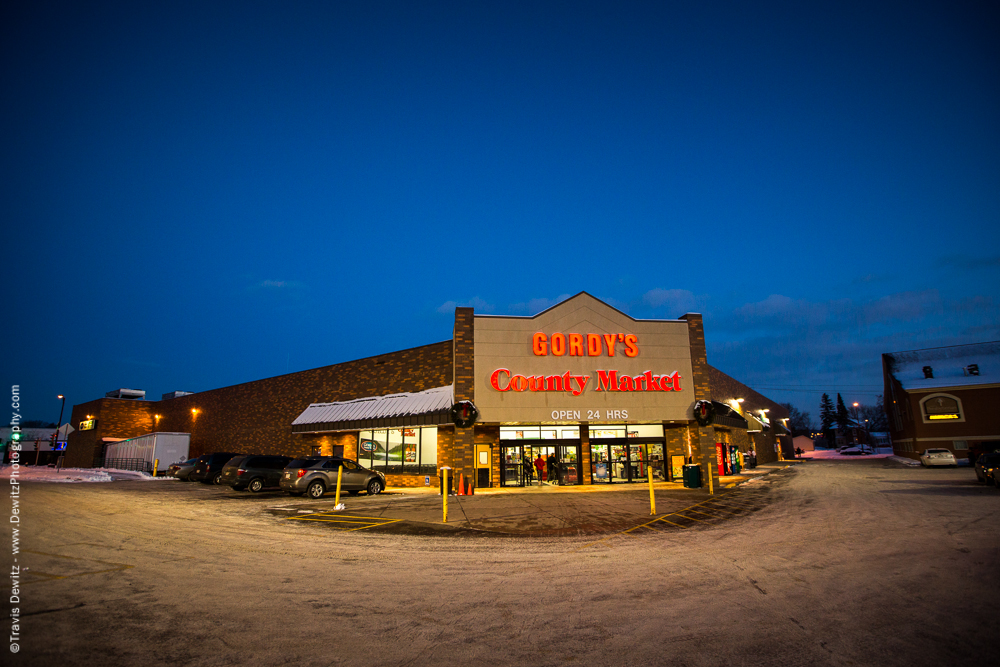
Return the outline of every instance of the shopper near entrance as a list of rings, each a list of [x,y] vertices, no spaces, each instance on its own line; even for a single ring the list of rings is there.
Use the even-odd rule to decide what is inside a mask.
[[[547,472],[547,478],[551,484],[557,477],[557,460],[554,454],[550,453],[546,460]]]
[[[542,457],[540,453],[534,462],[534,465],[537,470],[538,476],[539,486],[545,477],[545,468],[546,464],[544,459]]]

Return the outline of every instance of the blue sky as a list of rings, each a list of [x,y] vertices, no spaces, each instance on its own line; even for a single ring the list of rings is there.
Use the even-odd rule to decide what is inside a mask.
[[[704,312],[710,363],[772,397],[814,413],[822,390],[865,402],[881,391],[881,352],[1000,339],[1000,15],[994,3],[394,3],[14,3],[1,9],[4,144],[0,162],[5,273],[2,383],[21,384],[25,417],[56,421],[59,392],[78,404],[118,387],[198,391],[451,338],[452,305],[475,305],[477,312],[529,314],[585,290],[636,317],[674,318],[688,311]]]

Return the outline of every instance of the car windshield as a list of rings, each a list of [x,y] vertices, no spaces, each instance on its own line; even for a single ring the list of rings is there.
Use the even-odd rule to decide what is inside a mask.
[[[930,454],[943,453],[949,453],[949,450],[941,449],[930,449],[926,451]]]
[[[313,458],[307,459],[296,459],[290,462],[286,467],[291,468],[309,468],[318,463],[321,459]]]

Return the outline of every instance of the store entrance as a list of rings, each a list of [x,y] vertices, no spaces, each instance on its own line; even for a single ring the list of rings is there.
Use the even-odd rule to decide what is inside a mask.
[[[580,459],[580,445],[555,442],[545,443],[523,443],[515,445],[501,445],[501,486],[517,487],[540,483],[554,485],[575,485],[581,483],[582,475],[579,465]]]
[[[592,476],[594,483],[625,483],[646,481],[648,474],[647,466],[652,467],[654,480],[663,480],[663,442],[639,442],[626,438],[595,440],[591,443]]]

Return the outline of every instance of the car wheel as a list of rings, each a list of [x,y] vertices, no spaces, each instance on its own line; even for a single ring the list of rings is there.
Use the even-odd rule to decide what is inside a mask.
[[[313,481],[307,488],[307,493],[311,498],[316,499],[321,498],[325,492],[325,488],[322,482],[318,481]]]
[[[264,487],[263,481],[259,478],[255,478],[249,483],[248,488],[251,492],[256,493],[260,492]]]
[[[380,494],[383,489],[381,480],[377,479],[373,479],[368,483],[367,490],[369,495],[376,495]]]
[[[213,484],[217,485],[221,485],[222,483],[222,473],[220,472],[215,475],[211,480]]]

